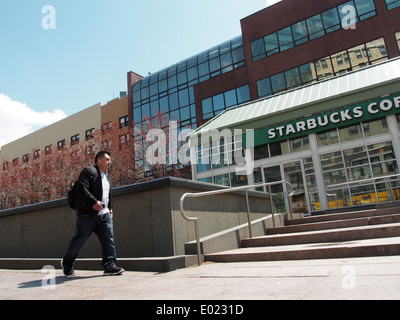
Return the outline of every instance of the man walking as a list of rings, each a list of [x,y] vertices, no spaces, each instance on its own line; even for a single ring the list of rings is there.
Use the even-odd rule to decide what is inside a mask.
[[[78,218],[77,223],[77,231],[69,246],[61,263],[63,270],[65,276],[74,276],[75,274],[73,267],[76,259],[85,242],[90,236],[94,232],[99,239],[102,249],[102,265],[104,268],[104,275],[121,275],[125,270],[116,266],[116,253],[113,232],[113,216],[111,190],[112,190],[110,177],[107,171],[111,165],[111,156],[109,152],[105,151],[101,151],[96,156],[95,161],[95,165],[85,168],[81,173],[77,182],[77,190],[78,194],[77,207]]]

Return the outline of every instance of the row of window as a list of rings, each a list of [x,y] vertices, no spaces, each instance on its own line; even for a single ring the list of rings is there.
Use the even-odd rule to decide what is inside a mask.
[[[129,125],[129,116],[125,116],[119,119],[119,128],[121,129]],[[86,141],[93,139],[95,132],[95,128],[85,131],[85,137]],[[70,138],[70,145],[72,146],[80,143],[80,134],[76,134]],[[103,134],[104,133],[112,129],[112,122],[110,122],[102,125]],[[64,149],[66,145],[66,139],[57,142],[57,149],[60,150]],[[45,147],[45,154],[47,155],[53,153],[53,147],[54,146],[50,145]],[[33,157],[35,160],[39,158],[41,154],[41,150],[34,150]],[[26,154],[22,156],[23,163],[28,163],[30,160],[30,154]],[[120,137],[120,145],[124,144],[128,136],[124,135]],[[18,165],[20,161],[18,157],[13,160],[13,165]],[[6,170],[8,164],[6,161],[3,165],[3,170]],[[91,152],[91,150],[87,150],[87,154]],[[109,142],[105,142],[106,144]],[[89,149],[92,147],[88,147]]]
[[[349,26],[348,22],[353,10],[349,8],[354,8],[356,16],[354,21],[350,24],[364,20],[376,15],[375,6],[373,0],[353,0],[302,21],[256,40],[251,43],[252,54],[254,62],[258,61],[267,57],[289,49],[304,43]]]
[[[226,42],[202,53],[161,71],[150,75],[137,84],[133,88],[133,106],[134,122],[139,123],[143,122],[147,118],[151,118],[156,116],[160,112],[168,117],[180,120],[183,126],[197,123],[195,110],[194,85],[207,80],[211,78],[228,72],[245,65],[245,61],[242,37],[240,36],[232,40]]]
[[[284,91],[288,90],[314,82],[323,80],[328,78],[346,73],[370,65],[375,64],[388,59],[388,55],[383,37],[381,38],[334,54],[323,58],[266,78],[257,81],[258,97],[263,98]]]
[[[203,118],[204,120],[213,118],[225,110],[230,108],[250,101],[250,95],[249,86],[247,85],[242,87],[231,90],[214,96],[203,100],[202,105]]]

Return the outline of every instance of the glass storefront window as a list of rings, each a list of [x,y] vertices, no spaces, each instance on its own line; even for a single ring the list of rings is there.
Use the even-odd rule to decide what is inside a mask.
[[[342,142],[350,141],[353,140],[363,138],[363,133],[360,125],[355,125],[353,126],[341,129],[339,129],[340,138]]]
[[[308,135],[307,137],[295,139],[289,141],[290,147],[290,149],[292,153],[299,152],[301,151],[310,149],[310,145]]]
[[[400,32],[397,32],[397,33],[395,34],[396,40],[400,51]],[[399,6],[400,4],[400,0],[399,1]]]
[[[334,153],[329,153],[321,156],[321,161],[324,179],[326,187],[332,186],[338,184],[343,184],[327,190],[329,205],[330,208],[341,207],[381,202],[399,198],[397,192],[397,179],[385,180],[384,182],[379,180],[373,181],[369,179],[383,176],[394,175],[399,172],[392,142],[387,142],[374,144],[367,147],[363,146]],[[357,184],[346,184],[349,182],[355,182],[357,181],[364,181]],[[344,162],[340,161],[342,154]]]
[[[254,148],[254,159],[255,161],[269,158],[269,150],[268,145],[262,145],[264,146],[259,146]]]
[[[366,147],[359,147],[352,149],[346,150],[343,152],[344,154],[345,163],[346,167],[350,167],[364,165],[369,163],[368,158]]]
[[[398,126],[398,130],[400,130],[400,114],[397,114],[396,117],[397,122]]]
[[[371,169],[369,165],[366,166],[356,167],[348,169],[347,172],[349,182],[355,181],[369,179],[367,178],[371,177]]]
[[[270,149],[270,153],[271,157],[274,157],[289,154],[289,145],[287,141],[283,141],[285,142],[280,142],[274,143],[269,145]]]
[[[248,185],[248,179],[247,175],[242,175],[232,174],[231,177],[231,185],[232,187],[236,187]]]
[[[368,146],[368,150],[370,158],[371,163],[374,163],[386,161],[395,159],[395,156],[393,147],[391,142],[387,142],[387,143],[376,144]]]
[[[339,135],[337,129],[331,131],[318,134],[317,137],[318,146],[321,147],[333,144],[339,143]]]
[[[197,180],[200,182],[208,183],[212,183],[212,177],[207,177],[209,178],[204,178]]]
[[[376,135],[387,133],[389,132],[389,130],[386,118],[382,119],[370,122],[363,123],[363,128],[365,137],[370,137]]]
[[[344,168],[344,164],[342,154],[342,152],[334,152],[332,153],[328,153],[321,156],[321,160],[322,168],[324,172],[331,170],[335,170],[339,169]]]
[[[223,186],[230,186],[230,178],[229,174],[223,174],[225,175],[216,176],[215,179],[215,184]]]

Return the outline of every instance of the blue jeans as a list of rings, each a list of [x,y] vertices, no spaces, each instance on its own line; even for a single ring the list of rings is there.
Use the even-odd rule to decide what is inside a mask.
[[[100,242],[102,249],[102,266],[106,270],[114,266],[116,261],[116,252],[113,233],[113,221],[110,214],[92,217],[90,216],[78,216],[77,225],[77,231],[68,248],[63,260],[63,266],[72,268],[77,257],[84,244],[93,232],[96,234]]]

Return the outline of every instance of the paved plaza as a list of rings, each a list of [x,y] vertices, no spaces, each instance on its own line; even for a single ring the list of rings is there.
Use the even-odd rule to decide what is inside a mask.
[[[105,277],[98,271],[77,271],[77,276],[73,278],[65,278],[60,269],[55,270],[49,269],[47,274],[40,270],[28,270],[24,271],[0,270],[0,300],[9,300],[146,300],[159,301],[168,300],[180,301],[193,300],[233,300],[239,302],[245,300],[374,300],[400,300],[400,256],[385,257],[321,260],[262,262],[255,262],[220,264],[205,264],[200,267],[193,267],[168,273],[126,272],[123,276]]]

